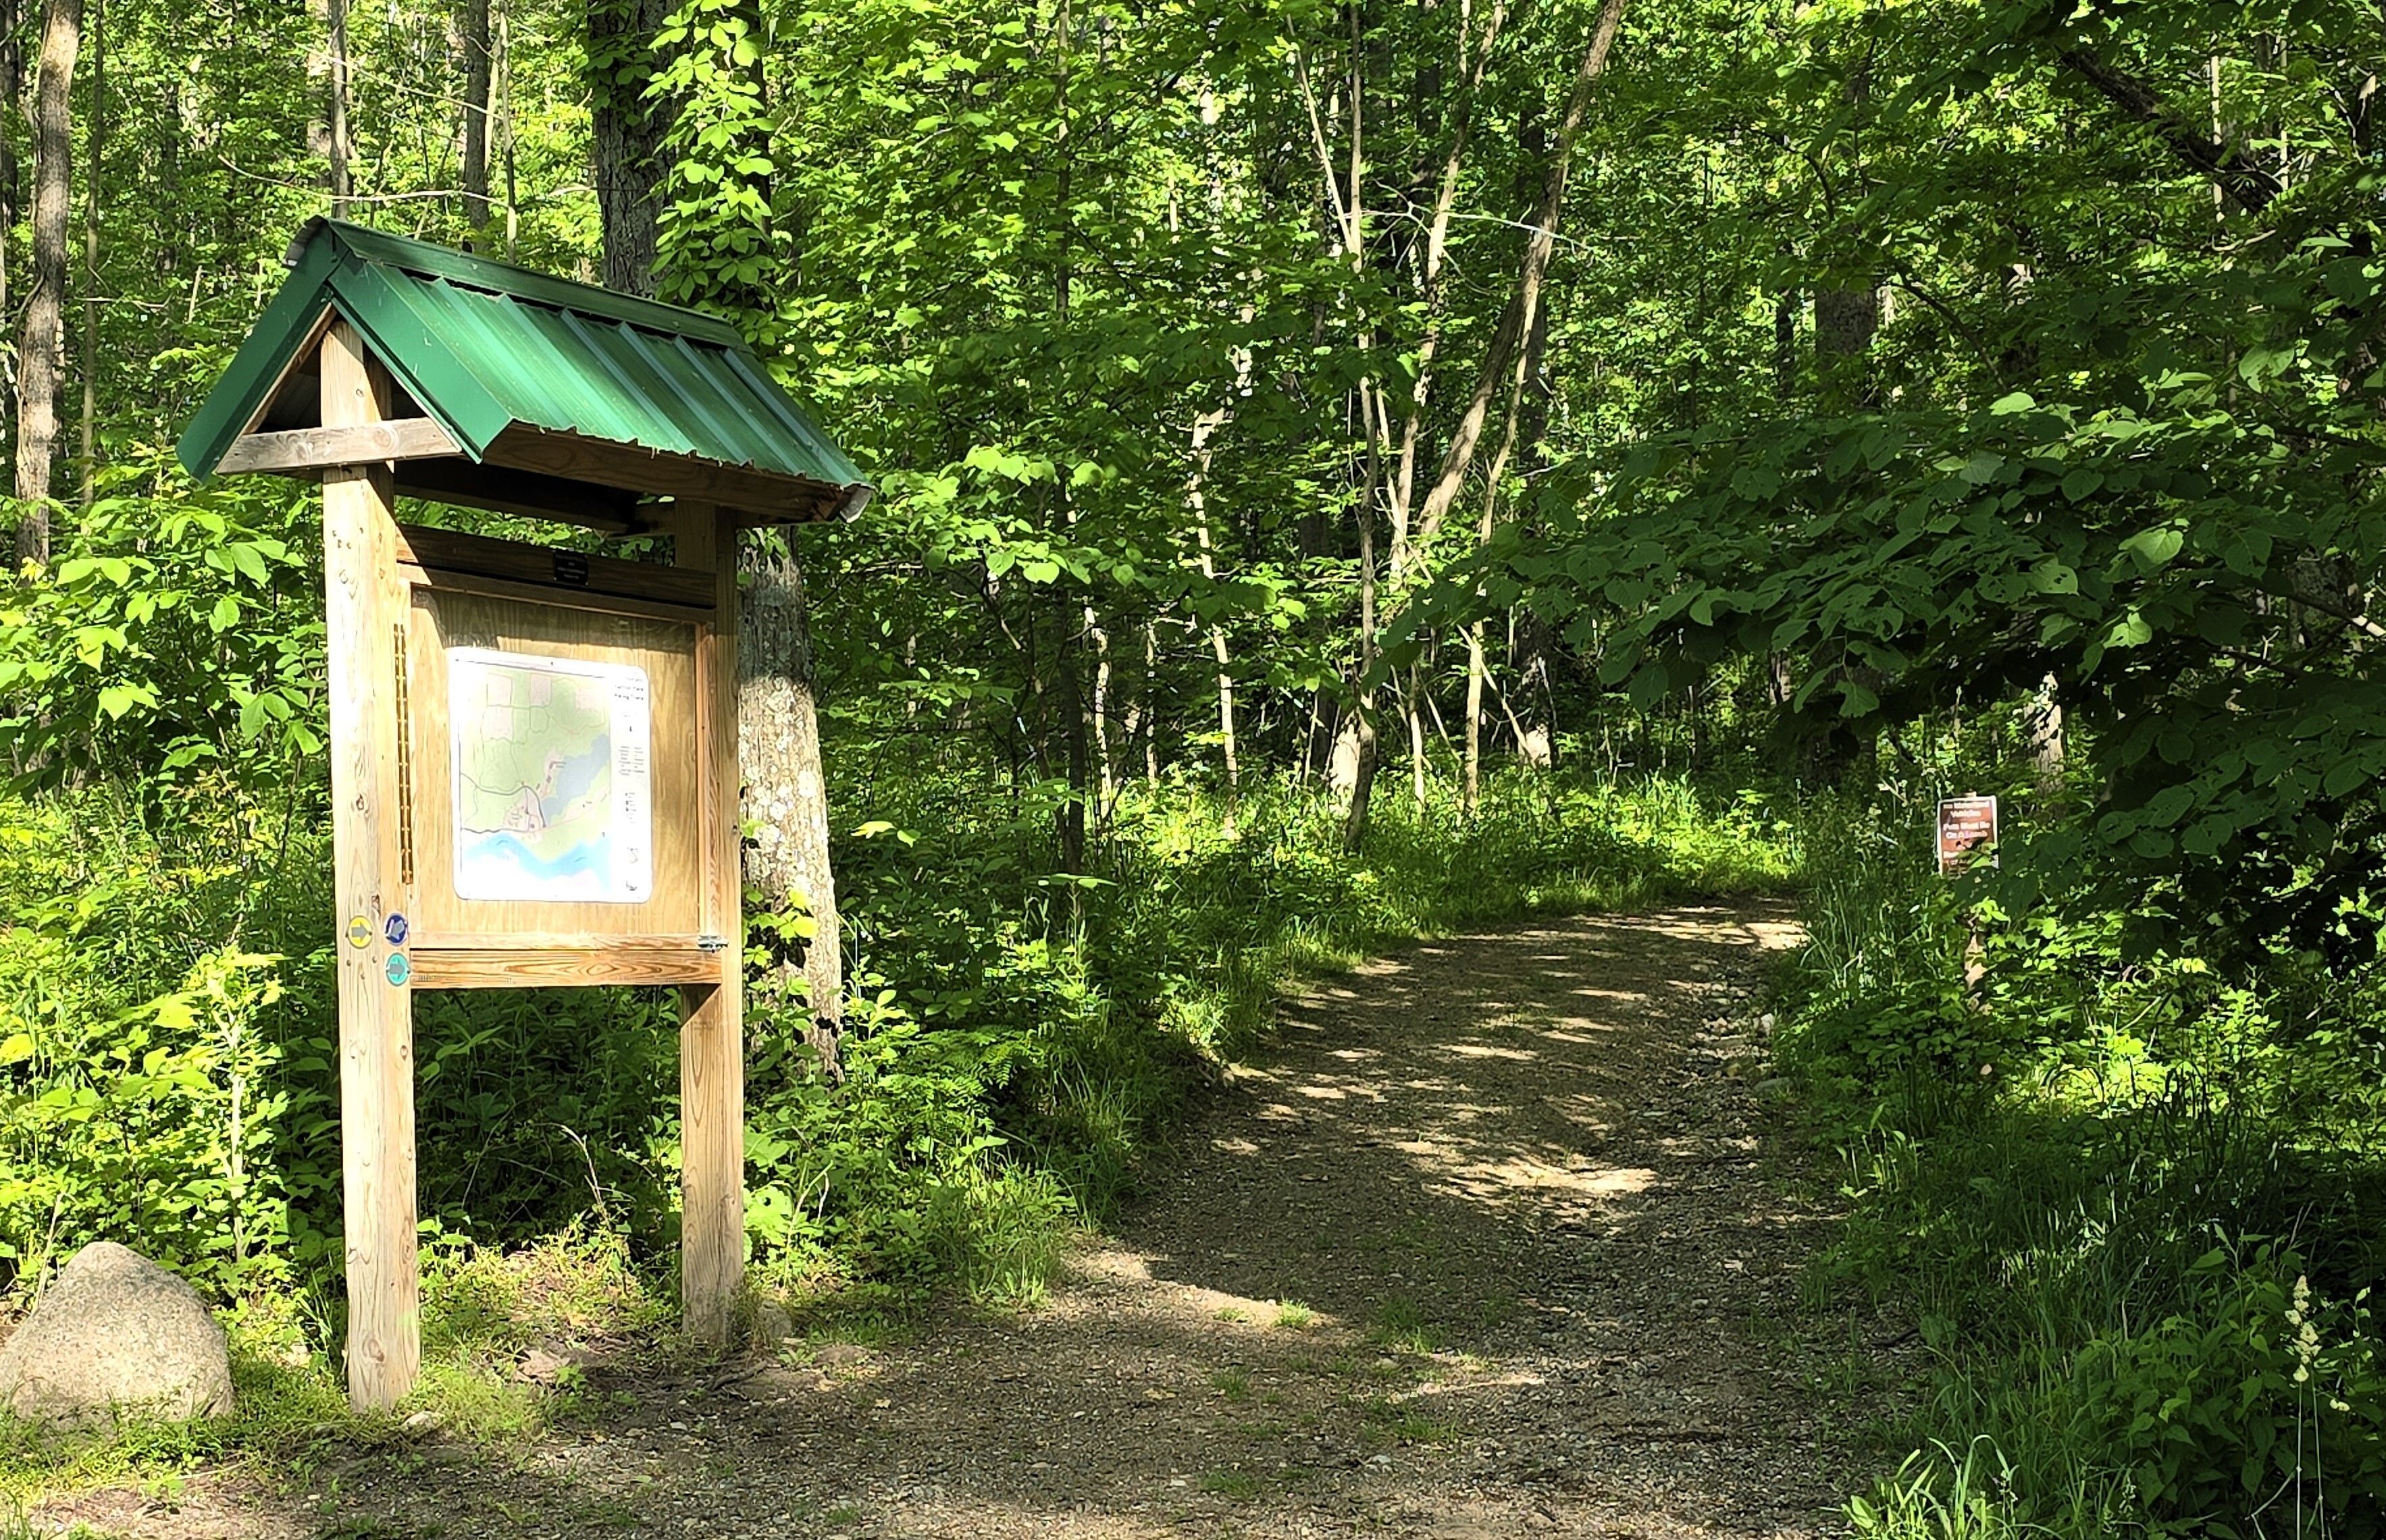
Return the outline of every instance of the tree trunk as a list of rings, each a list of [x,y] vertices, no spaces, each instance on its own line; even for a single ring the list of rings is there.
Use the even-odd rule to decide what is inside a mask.
[[[668,110],[645,94],[655,72],[654,40],[671,15],[668,0],[603,0],[589,10],[589,57],[592,79],[593,176],[599,209],[606,286],[647,297],[655,294],[661,149],[669,126]]]
[[[350,75],[347,31],[347,0],[328,0],[328,151],[327,182],[332,217],[338,219],[347,218],[351,193],[350,171],[351,150],[349,123]]]
[[[58,426],[57,395],[62,370],[71,163],[70,85],[80,46],[82,16],[81,0],[46,0],[34,100],[33,280],[20,332],[18,402],[19,437],[14,493],[27,504],[18,536],[19,559],[47,564],[50,545],[50,495]]]
[[[1198,543],[1199,566],[1205,582],[1214,584],[1217,574],[1206,501],[1206,479],[1211,461],[1210,438],[1228,419],[1228,409],[1220,408],[1198,415],[1192,435],[1193,470],[1188,480],[1187,496]],[[1212,620],[1206,629],[1217,670],[1216,684],[1223,760],[1227,799],[1227,829],[1232,830],[1239,795],[1239,770],[1236,727],[1235,693],[1228,642],[1223,621]]]
[[[1478,524],[1478,548],[1489,545],[1496,527],[1500,489],[1526,414],[1524,391],[1538,369],[1541,347],[1546,336],[1546,324],[1537,324],[1512,373],[1504,412],[1502,439],[1486,476],[1482,511]],[[1485,623],[1479,617],[1467,628],[1468,659],[1463,808],[1470,818],[1478,810],[1480,798],[1480,748],[1488,666],[1484,643]],[[1536,319],[1545,319],[1545,308]]]
[[[1056,829],[1060,870],[1074,876],[1086,872],[1089,758],[1087,725],[1080,662],[1084,641],[1077,625],[1076,611],[1080,607],[1056,592],[1054,607],[1058,635],[1054,659],[1058,671],[1057,707],[1067,794],[1056,813]],[[1072,930],[1082,934],[1085,920],[1083,886],[1073,883],[1068,888]]]
[[[96,460],[97,382],[100,359],[99,338],[102,173],[107,125],[106,86],[105,0],[94,0],[90,19],[92,71],[87,139],[88,165],[85,193],[82,344],[80,369],[82,387],[78,475],[81,502],[87,509],[94,501]]]
[[[795,900],[810,914],[815,929],[806,946],[801,970],[813,1021],[808,1038],[832,1084],[844,1080],[838,1047],[844,1008],[841,933],[831,857],[824,774],[803,581],[789,531],[765,531],[740,543],[741,588],[738,762],[743,782],[742,818],[755,831],[745,854],[745,880],[775,907]]]
[[[1815,348],[1823,403],[1827,409],[1848,409],[1874,404],[1867,356],[1881,319],[1879,290],[1868,285],[1851,288],[1824,288],[1815,293]]]
[[[1091,602],[1086,604],[1084,618],[1086,632],[1093,646],[1095,660],[1094,685],[1090,711],[1096,765],[1099,778],[1099,827],[1106,825],[1116,799],[1116,779],[1109,720],[1112,704],[1113,676],[1108,636]]]
[[[476,232],[489,220],[490,121],[494,77],[490,0],[462,0],[459,17],[460,42],[464,59],[460,176],[467,219]]]
[[[9,248],[21,207],[20,169],[16,144],[16,119],[22,106],[22,56],[19,34],[21,18],[19,0],[0,0],[0,319],[8,315],[11,302]],[[0,391],[12,399],[15,386],[13,359],[0,359]],[[6,436],[13,440],[15,433],[11,430]]]
[[[2064,712],[2059,699],[2057,677],[2051,672],[2045,676],[2027,713],[2037,790],[2041,801],[2050,802],[2060,795],[2065,774],[2066,752]]]
[[[1429,542],[1459,494],[1480,444],[1481,434],[1499,380],[1508,371],[1510,349],[1542,324],[1543,289],[1555,247],[1555,240],[1570,175],[1571,158],[1597,82],[1602,76],[1620,24],[1625,0],[1605,0],[1570,93],[1507,320],[1495,338],[1419,519],[1418,541]]]
[[[508,261],[517,258],[519,233],[519,205],[517,194],[517,143],[511,100],[510,11],[501,7],[496,13],[493,31],[492,91],[496,109],[495,135],[499,146],[498,157],[503,169],[504,246]]]
[[[1351,693],[1352,706],[1349,724],[1351,744],[1350,800],[1345,813],[1344,846],[1352,855],[1363,851],[1370,820],[1373,789],[1379,756],[1370,677],[1376,660],[1377,588],[1375,556],[1375,512],[1382,477],[1380,461],[1375,450],[1375,438],[1368,438],[1367,468],[1358,502],[1360,607],[1360,645]],[[1360,382],[1362,410],[1370,410],[1368,382]]]

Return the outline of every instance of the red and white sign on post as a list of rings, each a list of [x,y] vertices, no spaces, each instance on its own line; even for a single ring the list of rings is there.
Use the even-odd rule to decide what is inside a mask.
[[[1983,845],[1993,845],[1998,837],[1998,799],[1994,796],[1967,795],[1941,800],[1937,808],[1937,843],[1939,868],[1941,875],[1958,875],[1969,869],[1975,849]]]

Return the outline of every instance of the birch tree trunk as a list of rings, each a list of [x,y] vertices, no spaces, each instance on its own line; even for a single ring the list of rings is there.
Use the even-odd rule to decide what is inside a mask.
[[[82,14],[81,0],[46,0],[35,88],[32,282],[19,336],[17,405],[19,432],[13,490],[27,505],[16,543],[18,558],[46,565],[50,550],[50,498],[58,426],[58,392],[62,372],[71,165],[70,83],[80,48]]]

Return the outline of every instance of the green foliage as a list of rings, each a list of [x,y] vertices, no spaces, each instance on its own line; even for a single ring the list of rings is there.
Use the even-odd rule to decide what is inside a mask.
[[[2230,983],[2192,957],[2124,963],[2118,917],[2092,908],[2000,924],[1973,888],[1930,876],[1927,794],[1872,814],[1834,808],[1805,832],[1812,922],[1776,1049],[1809,1090],[1818,1133],[1841,1150],[1851,1209],[1830,1271],[1911,1310],[1931,1361],[1931,1387],[1905,1433],[1929,1450],[1850,1511],[1861,1532],[1887,1534],[2375,1534],[2386,1517],[2386,1433],[2377,1418],[2381,1343],[2366,1292],[2381,1269],[2377,1174],[2386,1144],[2375,1069],[2385,1015],[2371,978],[2350,986],[2289,954]],[[1984,931],[1986,972],[1975,986],[1962,982],[1967,925]]]
[[[322,751],[320,538],[303,498],[256,483],[193,491],[164,458],[110,468],[107,491],[55,540],[56,570],[47,580],[0,578],[0,752],[36,785],[112,777],[129,783],[178,783],[238,770],[257,794]]]

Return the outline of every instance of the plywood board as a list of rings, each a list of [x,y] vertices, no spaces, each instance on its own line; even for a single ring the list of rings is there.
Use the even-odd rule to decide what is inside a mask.
[[[406,700],[407,845],[418,913],[411,917],[417,958],[436,972],[427,955],[445,948],[577,948],[615,937],[693,944],[705,930],[712,863],[706,860],[705,777],[697,757],[697,625],[517,601],[417,585],[410,592]],[[625,901],[619,883],[606,887],[613,901],[464,897],[458,886],[456,752],[450,720],[451,652],[504,654],[555,662],[559,677],[596,668],[636,673],[645,683],[647,827],[653,844],[640,858],[647,898]],[[585,790],[554,780],[542,783],[534,797],[549,819],[561,816],[560,801]]]

